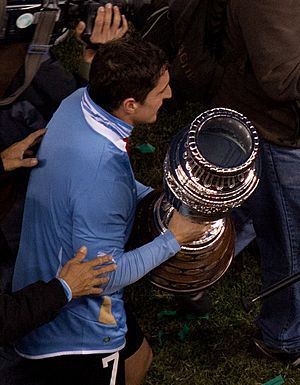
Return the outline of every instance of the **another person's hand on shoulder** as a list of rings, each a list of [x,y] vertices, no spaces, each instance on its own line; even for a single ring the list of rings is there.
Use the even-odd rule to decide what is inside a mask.
[[[169,224],[168,228],[173,234],[179,244],[181,245],[190,243],[199,239],[210,229],[210,225],[206,224],[200,224],[191,222],[191,220],[180,214],[178,211],[174,210],[172,217]]]
[[[47,129],[40,129],[29,135],[24,139],[20,141],[15,143],[2,152],[1,151],[0,155],[3,165],[4,171],[11,171],[21,167],[32,167],[37,166],[38,162],[37,158],[24,158],[24,155],[31,155],[29,148],[33,146],[41,140],[41,138],[45,133]]]
[[[98,287],[108,282],[109,278],[102,275],[115,271],[117,267],[116,264],[112,263],[112,257],[107,255],[95,258],[92,260],[85,262],[83,261],[87,254],[87,248],[83,245],[77,252],[75,256],[64,265],[60,273],[58,278],[62,278],[67,284],[71,290],[72,294],[72,298],[88,295],[98,295],[102,293],[103,289]],[[102,267],[100,266],[104,264],[108,264]]]

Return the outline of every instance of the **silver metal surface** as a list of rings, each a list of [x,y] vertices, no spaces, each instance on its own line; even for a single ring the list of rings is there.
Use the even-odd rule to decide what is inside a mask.
[[[247,199],[257,186],[258,180],[256,165],[256,159],[258,151],[258,137],[255,129],[249,120],[238,112],[223,108],[216,108],[207,111],[198,116],[189,127],[180,132],[174,139],[171,144],[164,162],[164,189],[168,202],[182,214],[197,222],[216,220],[222,218],[233,208],[239,206]]]
[[[166,232],[174,208],[193,222],[206,224],[209,230],[199,239],[187,245],[182,246],[180,252],[159,266],[150,273],[150,280],[156,286],[171,293],[189,293],[193,294],[203,291],[221,278],[231,264],[234,254],[234,244],[235,240],[233,224],[229,214],[232,209],[242,204],[256,188],[259,179],[257,173],[258,137],[256,131],[250,121],[238,112],[223,108],[216,108],[205,112],[200,115],[186,128],[177,134],[170,146],[164,162],[164,191],[151,206],[153,217],[150,227],[155,234]]]

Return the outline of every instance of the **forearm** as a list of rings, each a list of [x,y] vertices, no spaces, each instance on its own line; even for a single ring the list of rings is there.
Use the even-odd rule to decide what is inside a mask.
[[[112,255],[117,265],[117,270],[109,275],[110,280],[108,284],[104,289],[104,294],[111,293],[133,283],[180,250],[180,246],[172,233],[169,231],[157,237],[153,241],[126,253],[125,251],[127,242],[131,232],[135,214],[136,196],[145,192],[150,192],[150,189],[138,183],[132,185],[125,183],[122,179],[109,181],[106,177],[104,186],[103,187],[103,178],[98,182],[96,181],[94,186],[99,185],[99,190],[94,187],[90,194],[85,193],[85,199],[83,200],[79,197],[73,210],[72,227],[73,234],[72,239],[72,250],[65,250],[65,254],[69,255],[76,250],[83,244],[89,249],[88,258],[89,259],[102,254]],[[133,193],[134,188],[138,190]]]
[[[141,183],[137,181],[136,180],[137,194],[137,199],[138,203],[140,201],[147,195],[154,190],[153,189],[152,187],[146,186]]]
[[[174,255],[180,250],[180,246],[170,231],[167,232],[157,237],[151,242],[131,251],[114,255],[114,258],[117,264],[117,270],[110,275],[110,279],[104,290],[104,294],[109,294],[117,291],[135,282],[143,277],[153,269]]]
[[[61,308],[68,302],[63,288],[61,284],[56,278],[47,283],[40,281],[28,286],[23,289],[11,294],[4,294],[0,296],[0,345],[4,345],[11,342],[23,336],[38,327],[50,321],[55,318]]]

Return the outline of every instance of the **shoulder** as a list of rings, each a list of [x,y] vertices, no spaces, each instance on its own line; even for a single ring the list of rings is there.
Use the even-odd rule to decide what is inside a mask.
[[[81,101],[85,88],[80,88],[78,89],[72,93],[62,101],[60,108],[69,105],[81,103]]]

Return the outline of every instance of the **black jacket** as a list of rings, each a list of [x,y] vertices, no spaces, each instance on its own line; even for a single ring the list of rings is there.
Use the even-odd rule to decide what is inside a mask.
[[[13,104],[6,106],[0,108],[0,152],[14,143],[23,139],[31,133],[38,129],[45,127],[62,100],[76,89],[78,85],[77,80],[73,75],[65,70],[56,59],[50,58],[41,65],[41,66],[30,86]],[[0,265],[3,255],[1,251],[1,242],[5,242],[10,249],[10,253],[15,259],[17,252],[20,235],[24,202],[30,169],[18,169],[0,179],[0,236],[3,235],[5,239],[0,240]],[[23,80],[22,72],[17,77],[7,93],[8,94],[22,84]],[[5,218],[3,214],[5,211]]]
[[[40,281],[29,286],[15,293],[9,294],[11,285],[11,277],[17,250],[21,228],[21,223],[29,169],[21,169],[8,173],[4,173],[2,162],[0,162],[0,346],[11,342],[43,324],[51,321],[62,307],[68,302],[63,287],[56,278],[47,283]],[[55,60],[51,58],[43,63],[29,88],[11,105],[0,108],[0,152],[16,142],[21,140],[34,131],[44,127],[61,101],[76,89],[76,79],[69,73]],[[22,75],[14,82],[15,89],[22,81]]]
[[[47,283],[40,281],[30,285],[17,292],[10,294],[5,293],[0,295],[0,346],[11,343],[18,338],[23,336],[38,327],[54,319],[58,312],[67,302],[67,298],[64,290],[59,280],[54,279]],[[0,273],[0,292],[10,288],[10,276],[12,272],[8,255],[9,251],[2,238],[0,253],[2,258],[0,265],[1,272]],[[2,162],[0,157],[0,180],[6,181],[9,174],[5,174]],[[2,234],[0,229],[0,236]]]
[[[63,287],[58,279],[54,279],[47,283],[39,281],[26,287],[21,290],[11,294],[4,294],[0,295],[0,346],[5,345],[28,333],[34,329],[54,319],[61,308],[67,303],[67,299]]]
[[[222,83],[215,99],[215,105],[234,109],[246,115],[253,123],[262,138],[280,146],[300,148],[300,110],[296,102],[300,100],[300,46],[299,42],[300,30],[300,0],[293,0],[286,2],[280,2],[276,0],[229,0],[228,5],[227,22],[228,48],[232,54],[232,60],[226,68]]]

